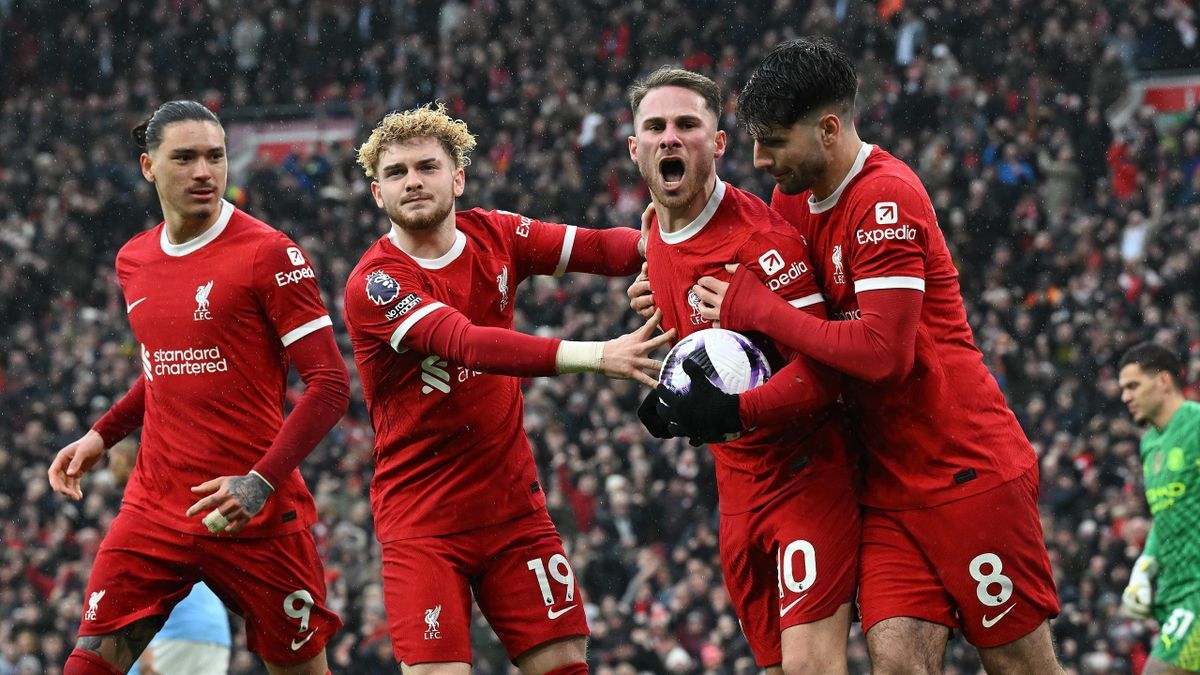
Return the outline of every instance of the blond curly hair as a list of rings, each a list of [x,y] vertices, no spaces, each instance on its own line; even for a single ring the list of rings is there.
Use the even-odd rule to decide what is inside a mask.
[[[467,167],[471,161],[470,154],[476,145],[476,138],[469,130],[464,121],[451,118],[447,113],[444,103],[438,102],[399,112],[387,114],[372,132],[368,140],[357,149],[357,161],[369,178],[376,179],[379,159],[388,146],[414,139],[430,137],[438,140],[454,160],[457,168]]]

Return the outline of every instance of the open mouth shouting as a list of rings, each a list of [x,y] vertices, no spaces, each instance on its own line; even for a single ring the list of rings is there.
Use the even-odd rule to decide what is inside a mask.
[[[664,188],[669,191],[673,191],[679,188],[682,183],[686,169],[684,161],[680,158],[674,157],[660,159],[659,166],[660,175],[662,179]]]

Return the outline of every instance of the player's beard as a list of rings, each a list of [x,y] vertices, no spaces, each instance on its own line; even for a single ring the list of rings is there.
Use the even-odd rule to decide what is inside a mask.
[[[411,215],[405,212],[403,204],[385,202],[385,209],[391,221],[403,230],[410,231],[418,231],[432,229],[445,220],[452,210],[454,205],[453,199],[441,201],[435,196],[432,208],[424,208],[421,213]]]
[[[816,151],[805,157],[794,166],[790,168],[790,172],[783,176],[776,178],[778,187],[782,193],[789,195],[799,194],[811,188],[817,180],[828,168],[829,160],[822,152]]]

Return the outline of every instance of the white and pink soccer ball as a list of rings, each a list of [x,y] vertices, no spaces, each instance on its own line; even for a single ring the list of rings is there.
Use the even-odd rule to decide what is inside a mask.
[[[661,384],[678,394],[690,390],[691,380],[682,367],[684,361],[690,358],[701,366],[711,383],[726,393],[739,394],[761,385],[771,376],[771,369],[764,355],[753,342],[741,334],[723,329],[713,328],[696,332],[679,341],[671,350],[664,361],[659,379]]]

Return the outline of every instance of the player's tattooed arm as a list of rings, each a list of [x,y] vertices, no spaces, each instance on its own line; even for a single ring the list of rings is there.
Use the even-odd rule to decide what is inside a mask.
[[[241,530],[255,516],[262,511],[266,501],[274,489],[257,471],[252,471],[248,474],[241,476],[222,476],[211,480],[192,488],[194,494],[208,494],[191,506],[187,512],[188,518],[206,512],[204,524],[214,533],[227,532],[232,534]]]
[[[248,475],[231,478],[227,485],[228,493],[240,503],[244,511],[251,517],[255,516],[263,509],[266,500],[274,490],[258,473],[252,472]]]

